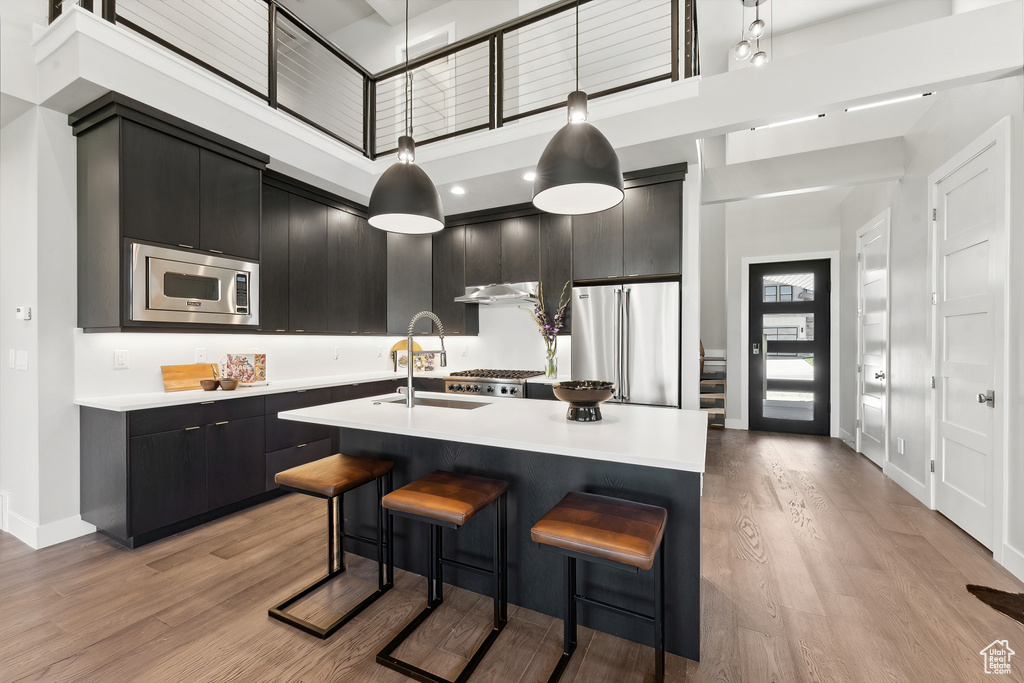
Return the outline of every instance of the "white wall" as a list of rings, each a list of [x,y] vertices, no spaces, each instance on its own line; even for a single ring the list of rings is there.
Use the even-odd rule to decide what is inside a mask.
[[[746,351],[746,342],[742,334],[742,283],[744,258],[786,256],[839,250],[840,223],[838,206],[844,191],[832,190],[814,193],[735,202],[725,205],[725,230],[727,337],[727,390],[726,401],[727,427],[740,428],[743,411],[741,389],[745,383],[741,363]],[[701,306],[709,305],[705,299]]]
[[[700,288],[701,292],[700,335],[707,355],[717,357],[724,356],[726,348],[727,312],[726,295],[725,204],[701,206],[700,219]],[[717,136],[703,140],[703,148],[701,174],[707,168],[721,167],[725,162],[726,136]]]
[[[268,354],[268,378],[269,382],[393,369],[389,354],[390,347],[404,336],[350,336],[122,333],[84,333],[77,329],[74,333],[74,365],[75,393],[79,398],[163,391],[160,365],[195,363],[195,348],[205,348],[208,362],[217,362],[224,354],[258,352]],[[445,341],[449,364],[445,371],[488,367],[542,370],[544,366],[545,349],[542,337],[527,312],[511,306],[480,307],[480,336],[448,336]],[[567,375],[570,367],[570,336],[560,336],[558,347],[558,367]],[[126,370],[113,370],[114,349],[129,351],[130,367]],[[418,333],[415,340],[425,348],[438,348],[437,337]],[[335,346],[339,357],[334,359]]]
[[[0,310],[0,345],[6,359],[12,351],[24,353],[28,365],[19,371],[4,363],[0,371],[0,489],[10,492],[8,529],[31,546],[40,547],[72,537],[92,528],[79,519],[78,458],[78,412],[73,403],[73,334],[76,312],[76,148],[65,115],[36,106],[0,130]],[[14,319],[15,306],[31,306],[31,321]]]
[[[866,187],[855,189],[842,205],[843,244],[850,244],[857,229],[892,202],[890,326],[890,462],[900,470],[898,481],[923,500],[927,499],[930,417],[927,406],[931,371],[931,324],[929,256],[928,175],[1006,115],[1012,116],[1011,167],[1011,220],[1009,309],[1011,313],[1008,339],[1010,368],[1009,423],[1006,528],[1008,546],[1018,554],[1017,576],[1024,576],[1024,498],[1018,494],[1024,489],[1024,401],[1020,352],[1024,338],[1024,322],[1020,313],[1024,292],[1021,249],[1024,238],[1024,146],[1022,139],[1024,112],[1024,78],[1019,76],[938,93],[934,105],[906,134],[909,162],[903,180],[891,195],[884,188]],[[843,329],[848,331],[856,325],[854,308],[844,309]],[[897,438],[905,439],[905,453],[901,457],[894,446]],[[855,356],[844,354],[843,364],[856,363]],[[844,405],[843,421],[848,424],[852,417]],[[844,279],[845,286],[855,286],[855,279]]]

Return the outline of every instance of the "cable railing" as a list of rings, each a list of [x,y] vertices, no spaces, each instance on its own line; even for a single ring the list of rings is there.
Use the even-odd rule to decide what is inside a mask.
[[[567,95],[578,86],[592,99],[661,81],[699,75],[694,0],[579,0],[578,50],[576,0],[563,0],[494,28],[410,60],[408,77],[404,63],[373,75],[276,0],[99,0],[104,19],[123,25],[372,158],[392,154],[406,126],[405,101],[409,92],[411,126],[418,145],[505,125],[535,114],[563,107]],[[48,0],[51,23],[66,5],[77,4],[93,12],[94,0]]]

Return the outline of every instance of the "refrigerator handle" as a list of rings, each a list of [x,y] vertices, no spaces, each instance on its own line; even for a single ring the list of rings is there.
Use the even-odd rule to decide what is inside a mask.
[[[630,343],[629,338],[631,326],[630,325],[630,291],[627,287],[624,294],[624,319],[622,339],[622,368],[621,373],[624,386],[623,397],[623,401],[628,402],[630,399],[630,374],[629,370],[630,358]]]
[[[761,353],[762,351],[762,399],[767,399],[768,371],[768,343],[767,334],[762,334]]]
[[[623,397],[622,384],[622,309],[623,304],[622,299],[622,292],[621,288],[616,288],[615,293],[616,304],[614,337],[615,339],[615,373],[616,379],[615,392],[615,398],[620,401]]]

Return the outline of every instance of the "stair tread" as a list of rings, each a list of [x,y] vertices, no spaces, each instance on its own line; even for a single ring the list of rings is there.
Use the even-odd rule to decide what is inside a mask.
[[[702,407],[701,410],[710,414],[715,415],[725,415],[725,407]]]

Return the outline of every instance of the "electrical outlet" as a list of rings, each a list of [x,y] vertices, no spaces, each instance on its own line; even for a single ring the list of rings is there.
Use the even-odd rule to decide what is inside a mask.
[[[339,346],[334,346],[333,351],[333,359],[338,361],[339,357]]]
[[[129,368],[129,354],[128,350],[114,350],[114,370],[123,370]]]
[[[376,348],[378,358],[382,358],[383,356],[382,346],[378,344]]]
[[[195,350],[195,364],[203,363],[207,362],[207,352],[206,348],[200,348],[196,347]]]
[[[897,446],[898,454],[903,455],[904,453],[905,443],[903,438],[897,437]]]
[[[460,353],[461,357],[467,357],[468,353],[468,347],[465,343],[461,345]]]

